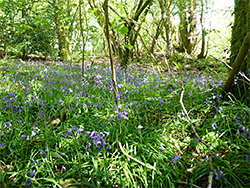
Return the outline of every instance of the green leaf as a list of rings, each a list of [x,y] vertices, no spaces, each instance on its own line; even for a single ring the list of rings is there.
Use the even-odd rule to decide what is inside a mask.
[[[128,29],[128,28],[124,26],[118,31],[122,34],[127,35],[129,30]]]
[[[131,45],[124,45],[124,47],[129,49],[132,50],[133,48],[133,46]]]

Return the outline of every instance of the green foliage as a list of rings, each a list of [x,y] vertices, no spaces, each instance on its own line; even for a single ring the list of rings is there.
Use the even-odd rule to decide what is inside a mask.
[[[117,68],[118,84],[120,95],[120,105],[116,107],[111,86],[110,71],[107,64],[96,64],[86,69],[84,82],[79,74],[80,66],[66,63],[28,62],[15,60],[0,62],[0,87],[1,91],[0,96],[0,128],[1,132],[0,141],[0,185],[6,187],[24,186],[37,187],[69,186],[108,187],[176,187],[184,185],[206,187],[209,167],[207,160],[208,150],[203,144],[199,143],[193,132],[180,104],[180,83],[184,83],[185,91],[183,101],[200,137],[212,146],[214,175],[213,182],[214,187],[249,187],[249,163],[247,159],[249,155],[249,123],[250,109],[236,100],[223,101],[218,89],[227,74],[211,72],[208,68],[205,72],[194,71],[172,74],[168,73],[163,75],[163,79],[152,68],[143,66],[137,67],[130,66],[127,72]],[[137,163],[132,157],[148,166]],[[214,89],[205,93],[211,85]],[[148,169],[149,165],[157,170]]]

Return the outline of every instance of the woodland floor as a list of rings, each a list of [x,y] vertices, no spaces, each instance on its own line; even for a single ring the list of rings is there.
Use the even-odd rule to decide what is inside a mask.
[[[227,76],[228,70],[222,62],[212,59],[200,61],[187,57],[177,56],[167,62],[171,70],[161,58],[157,65],[144,58],[135,62],[125,71],[117,66],[116,71],[120,105],[115,103],[110,69],[105,59],[95,58],[90,59],[86,65],[84,80],[81,76],[81,64],[77,63],[63,62],[8,60],[0,60],[0,187],[130,187],[204,187],[208,186],[209,168],[212,167],[212,178],[213,187],[250,187],[250,170],[249,166],[250,144],[250,108],[246,106],[228,93],[230,100],[225,101],[221,94],[221,88]],[[187,111],[187,115],[181,105],[181,101]],[[211,153],[212,166],[208,162]],[[200,139],[196,135],[191,125],[192,124]],[[210,154],[207,145],[211,147]]]

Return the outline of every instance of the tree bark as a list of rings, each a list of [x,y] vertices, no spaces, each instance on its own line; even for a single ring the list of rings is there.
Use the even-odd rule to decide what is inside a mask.
[[[204,7],[204,3],[203,1],[205,0],[201,0],[201,7],[202,5],[201,9],[201,13],[200,20],[202,32],[202,38],[201,51],[199,55],[198,56],[197,55],[198,59],[202,59],[206,57],[205,52],[205,30],[203,25],[203,21]]]
[[[196,43],[197,37],[194,32],[195,32],[197,23],[197,19],[195,14],[196,4],[195,0],[190,0],[190,2],[186,1],[188,0],[183,0],[178,3],[178,4],[180,20],[179,32],[180,36],[180,40],[179,51],[182,52],[186,52],[189,54],[191,54],[194,48]],[[188,9],[189,16],[187,16],[187,10],[186,12],[187,7]]]
[[[239,71],[244,59],[246,56],[249,50],[250,46],[250,29],[247,35],[244,40],[239,52],[233,64],[233,69],[232,69],[226,82],[224,88],[226,92],[229,92],[231,88],[233,82],[236,75]]]

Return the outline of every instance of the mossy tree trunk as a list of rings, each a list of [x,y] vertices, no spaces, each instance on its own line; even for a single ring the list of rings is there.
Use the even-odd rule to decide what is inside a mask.
[[[69,60],[69,40],[67,34],[67,29],[65,26],[64,22],[62,21],[64,12],[63,6],[60,4],[62,3],[61,0],[55,0],[53,1],[54,5],[55,13],[55,18],[56,30],[58,42],[59,54],[60,59],[63,60]]]
[[[250,37],[248,32],[250,32],[250,0],[235,0],[234,23],[232,31],[231,46],[231,51],[230,64],[234,67],[230,74],[225,86],[225,90],[232,93],[237,99],[241,100],[250,104],[250,90],[249,83],[244,77],[238,76],[237,78],[237,74],[239,71],[249,78],[250,76],[250,56],[249,49]],[[237,82],[233,83],[232,79],[233,80],[237,80]],[[229,83],[229,79],[231,79],[231,84]],[[243,62],[239,63],[239,61],[240,60]],[[245,55],[245,57],[242,56]]]
[[[173,53],[173,46],[172,42],[173,28],[172,17],[173,13],[171,9],[173,1],[169,0],[158,0],[159,2],[160,7],[161,11],[162,20],[164,29],[164,33],[166,41],[166,54],[167,56],[171,56]]]
[[[197,25],[197,17],[195,13],[197,5],[197,4],[196,0],[179,0],[177,4],[179,11],[179,15],[180,19],[179,28],[180,41],[178,49],[179,52],[186,52],[189,54],[191,54],[194,48],[197,43],[197,36],[195,33]]]
[[[137,32],[135,32],[135,23],[134,25],[133,21],[138,21],[142,13],[144,13],[144,15],[146,15],[149,9],[149,8],[153,1],[151,0],[146,0],[145,2],[142,0],[140,0],[138,4],[137,8],[134,15],[131,20],[132,20],[127,27],[128,27],[128,31],[125,37],[125,45],[130,45],[134,47],[136,40],[138,36]],[[130,60],[132,53],[132,49],[130,48],[125,48],[124,53],[121,64],[121,68],[122,67],[126,68]]]

